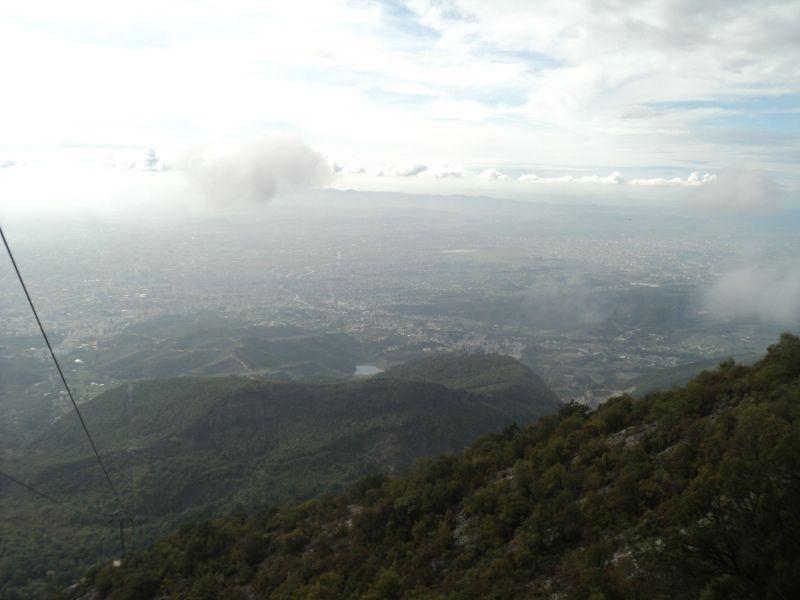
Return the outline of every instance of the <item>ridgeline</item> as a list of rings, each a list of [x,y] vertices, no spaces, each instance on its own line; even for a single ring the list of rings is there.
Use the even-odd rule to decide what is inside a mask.
[[[485,354],[475,358],[456,355],[432,359],[454,375],[448,381],[426,380],[430,367],[425,360],[378,378],[324,383],[272,382],[257,378],[229,377],[205,378],[189,377],[135,382],[110,390],[83,405],[82,410],[133,521],[127,528],[129,550],[141,550],[151,541],[175,531],[180,524],[235,513],[254,512],[267,506],[339,492],[368,474],[402,472],[420,457],[458,451],[480,435],[558,411],[559,401],[528,368],[514,360]],[[60,506],[50,505],[8,481],[0,480],[0,598],[40,597],[73,581],[92,564],[120,555],[118,532],[111,518],[116,507],[99,474],[74,415],[68,414],[51,425],[8,465],[28,483],[63,502]],[[513,389],[508,395],[470,389],[477,380],[491,381],[494,390]]]

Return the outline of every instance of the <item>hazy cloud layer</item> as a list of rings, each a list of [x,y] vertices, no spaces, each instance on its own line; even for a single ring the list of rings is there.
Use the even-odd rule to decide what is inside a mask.
[[[459,178],[473,176],[472,172],[459,163],[435,163],[413,162],[387,166],[382,166],[355,164],[350,163],[344,164],[335,163],[334,172],[349,175],[365,175],[371,177],[387,177],[410,178],[415,177],[433,179]]]
[[[519,181],[546,183],[589,183],[612,184],[624,184],[626,181],[619,172],[614,172],[606,176],[599,176],[595,174],[587,176],[574,176],[570,175],[551,177],[541,177],[535,174],[528,174],[520,176]]]
[[[407,177],[410,176],[414,176],[424,172],[430,167],[423,163],[412,163],[414,164],[401,165],[393,169],[389,174],[391,175]]]
[[[191,152],[175,163],[176,168],[187,175],[191,182],[199,187],[206,199],[213,203],[225,205],[261,203],[267,202],[280,193],[299,191],[324,185],[330,181],[331,169],[323,156],[296,138],[279,136],[262,136],[232,148],[205,148]]]
[[[521,174],[535,174],[543,182],[614,184],[599,190],[614,198],[619,190],[607,174],[619,169],[633,186],[664,188],[663,198],[680,196],[683,187],[704,187],[711,182],[689,181],[682,169],[719,173],[729,164],[767,171],[791,192],[800,188],[800,129],[796,117],[800,103],[799,35],[800,2],[789,0],[687,2],[683,0],[651,0],[625,3],[593,0],[402,0],[381,2],[302,0],[290,2],[231,1],[223,8],[190,1],[117,3],[33,0],[8,4],[0,21],[0,54],[13,57],[4,72],[4,110],[0,112],[3,150],[27,166],[45,161],[47,152],[62,152],[64,141],[85,148],[87,162],[97,166],[111,147],[144,148],[152,145],[171,157],[205,139],[224,139],[265,128],[296,132],[326,155],[390,165],[412,156],[412,164],[375,174],[396,176],[388,182],[396,190],[437,190],[473,177],[483,192],[510,189],[509,180],[474,177],[491,167],[517,180]],[[443,165],[465,165],[476,173]],[[136,169],[149,167],[135,156]]]
[[[141,171],[158,172],[167,170],[170,166],[159,157],[153,148],[149,148],[141,157],[133,159],[121,159],[117,157],[109,157],[101,164],[104,168],[135,171]]]
[[[784,195],[784,190],[767,173],[743,169],[725,171],[712,181],[712,185],[705,186],[698,200],[702,208],[735,212],[769,211],[779,206]]]
[[[458,163],[446,163],[442,164],[431,166],[420,175],[436,179],[459,178],[470,176],[472,173],[462,165]]]
[[[486,169],[479,174],[478,177],[485,179],[495,180],[500,181],[508,180],[511,178],[509,176],[501,172],[496,169],[490,168],[491,169]]]
[[[659,187],[669,187],[673,186],[682,187],[697,187],[717,181],[717,174],[705,173],[701,175],[699,172],[693,172],[685,179],[679,177],[669,178],[645,178],[633,179],[627,182],[632,185],[637,185]]]
[[[701,174],[697,172],[692,172],[685,178],[676,177],[667,179],[662,177],[625,179],[621,173],[616,171],[606,176],[594,175],[584,176],[575,176],[569,175],[553,177],[541,177],[535,174],[528,174],[520,176],[519,180],[546,183],[590,183],[627,185],[657,187],[698,187],[716,181],[717,175],[710,173]]]
[[[16,162],[12,160],[7,160],[0,162],[0,169],[8,168],[12,167],[16,165]]]
[[[348,163],[333,163],[332,170],[336,173],[347,175],[366,175],[372,177],[400,177],[404,178],[415,177],[439,179],[473,177],[484,180],[499,181],[513,181],[511,176],[496,168],[488,168],[477,171],[473,171],[458,163],[434,163],[417,162],[388,166],[372,166]],[[578,184],[626,185],[654,187],[700,187],[717,181],[718,175],[711,173],[692,172],[684,178],[678,177],[669,178],[659,177],[626,179],[618,170],[606,175],[557,175],[541,176],[534,173],[520,175],[516,181],[551,184],[557,183]]]
[[[708,290],[705,297],[706,308],[716,316],[754,318],[778,324],[792,325],[800,322],[800,256],[796,260],[784,261],[779,264],[746,264],[730,270],[721,276]]]

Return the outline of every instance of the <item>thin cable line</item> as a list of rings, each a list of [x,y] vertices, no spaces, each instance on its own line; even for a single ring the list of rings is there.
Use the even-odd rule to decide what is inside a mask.
[[[80,410],[66,379],[31,297],[1,226],[0,227],[0,236],[4,245],[37,323],[62,382],[73,406],[83,429],[95,455],[98,463],[103,473],[108,484],[120,505],[121,512],[125,513],[123,502],[106,469]]]
[[[7,473],[0,471],[0,476],[1,476],[21,486],[30,492],[52,503],[59,505],[63,505],[62,501],[59,501],[20,480]]]
[[[63,501],[58,500],[36,488],[9,474],[0,470],[0,477],[3,477],[27,490],[29,492],[61,507],[66,507],[69,505]],[[77,517],[80,522],[96,524],[106,524],[110,522],[117,523],[122,520],[124,522],[135,522],[132,518],[127,516],[123,517],[119,514],[115,515],[96,516],[92,518],[86,518],[81,516]]]

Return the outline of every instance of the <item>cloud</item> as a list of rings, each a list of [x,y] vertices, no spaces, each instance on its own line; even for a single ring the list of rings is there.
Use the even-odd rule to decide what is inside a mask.
[[[367,166],[355,164],[343,166],[339,172],[346,174],[367,175],[373,177],[412,177],[424,172],[428,169],[428,165],[420,163],[409,164],[390,166]]]
[[[488,168],[474,172],[455,162],[432,163],[418,162],[410,162],[391,166],[381,165],[366,166],[361,164],[341,163],[332,163],[331,167],[334,172],[346,175],[366,175],[372,177],[400,177],[405,178],[416,177],[436,179],[459,178],[474,178],[491,181],[508,181],[512,179],[509,175],[496,168]],[[629,186],[699,188],[713,184],[718,181],[718,175],[711,173],[692,172],[684,178],[678,177],[669,178],[659,177],[626,179],[618,170],[605,175],[556,175],[542,176],[532,173],[517,176],[517,181],[548,184],[593,184],[605,186]]]
[[[105,168],[122,170],[135,171],[158,172],[167,170],[170,166],[162,160],[157,154],[153,148],[149,148],[140,158],[132,159],[121,159],[113,156],[106,159],[101,166]]]
[[[374,177],[399,177],[403,178],[412,177],[422,177],[435,179],[456,178],[466,177],[473,174],[461,165],[456,163],[450,163],[430,164],[419,162],[414,163],[407,163],[390,166],[382,166],[362,167],[358,170],[351,170],[346,172],[350,174],[365,174]]]
[[[497,180],[508,180],[511,178],[509,176],[501,172],[496,169],[491,168],[483,171],[477,177],[484,179]]]
[[[731,318],[755,318],[765,321],[783,325],[796,324],[800,321],[800,256],[792,260],[770,265],[758,264],[746,264],[727,271],[708,288],[705,295],[705,308],[716,316]]]
[[[332,162],[329,166],[332,173],[339,174],[367,174],[368,169],[365,165],[354,163],[344,163]]]
[[[786,160],[786,153],[795,150],[791,119],[797,98],[800,3],[777,0],[695,3],[664,0],[630,3],[560,0],[406,0],[402,2],[257,2],[233,0],[226,19],[210,10],[188,10],[144,0],[123,9],[97,2],[96,10],[71,12],[52,1],[44,11],[39,3],[16,3],[0,26],[0,53],[18,58],[4,72],[6,95],[0,123],[5,148],[23,158],[26,146],[57,147],[62,140],[141,146],[151,143],[182,145],[195,143],[198,135],[220,138],[262,126],[265,116],[283,130],[304,131],[337,154],[391,162],[393,156],[415,156],[423,139],[427,156],[479,165],[490,157],[498,165],[541,164],[566,170],[575,165],[613,165],[630,170],[659,164],[668,169],[694,161],[717,165],[757,160],[787,180],[796,179],[796,161]],[[60,102],[47,104],[54,90],[60,90]],[[646,185],[673,185],[667,180]]]
[[[624,184],[625,180],[619,172],[614,172],[606,176],[599,176],[595,175],[583,177],[580,178],[580,182],[585,183],[617,184]]]
[[[634,179],[627,182],[631,185],[636,185],[656,187],[667,187],[671,186],[686,187],[698,187],[706,184],[715,182],[718,177],[716,174],[708,173],[701,174],[698,172],[693,172],[685,179],[678,177],[668,179],[660,177],[647,179],[647,178]]]
[[[331,168],[334,173],[345,175],[364,175],[370,177],[393,178],[393,177],[404,178],[453,179],[474,176],[473,172],[465,168],[459,163],[444,162],[440,163],[416,162],[399,163],[392,165],[367,165],[356,163],[332,163]],[[507,176],[494,169],[488,169],[477,176],[489,179],[508,179]]]
[[[546,183],[560,183],[583,184],[587,183],[655,187],[701,187],[716,182],[718,178],[717,174],[692,172],[685,178],[676,177],[667,179],[662,177],[626,179],[620,172],[616,171],[606,176],[594,175],[584,176],[576,176],[570,175],[542,177],[535,174],[526,174],[519,177],[519,181]]]
[[[711,181],[711,185],[705,187],[702,194],[698,199],[698,205],[704,209],[738,212],[769,211],[778,207],[784,195],[784,188],[777,183],[766,172],[744,169],[728,169]]]
[[[553,177],[541,177],[535,174],[527,174],[519,177],[519,181],[527,181],[543,183],[586,183],[609,184],[623,184],[627,182],[619,172],[614,172],[606,176],[593,175],[580,177],[569,175]]]
[[[407,177],[418,175],[429,169],[429,165],[422,163],[413,163],[409,164],[401,165],[392,168],[387,174],[392,176]]]
[[[460,164],[456,163],[444,163],[430,166],[422,173],[423,176],[436,179],[457,178],[465,177],[473,174]]]
[[[279,193],[299,191],[324,185],[331,181],[331,167],[321,155],[295,137],[266,135],[248,141],[232,148],[203,148],[189,153],[176,163],[176,168],[187,175],[209,201],[224,205],[268,202]]]
[[[7,161],[0,162],[0,169],[9,168],[15,166],[17,163],[13,160],[5,160]]]

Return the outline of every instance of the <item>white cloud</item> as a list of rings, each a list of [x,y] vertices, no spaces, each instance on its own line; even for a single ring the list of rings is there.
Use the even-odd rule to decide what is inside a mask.
[[[525,174],[519,177],[519,181],[526,182],[583,184],[587,183],[655,187],[675,187],[694,188],[708,186],[718,181],[718,174],[693,172],[684,178],[679,177],[667,178],[662,177],[626,179],[620,172],[616,171],[606,176],[594,175],[582,176],[569,175],[555,176],[539,176],[535,174]]]
[[[367,173],[367,167],[364,165],[359,163],[337,162],[332,162],[328,164],[332,173],[337,174],[357,175]]]
[[[343,163],[333,162],[333,172],[345,175],[361,175],[371,178],[417,178],[438,179],[471,177],[473,173],[458,163],[432,163],[413,161],[387,165],[366,164],[347,162]],[[495,179],[506,177],[500,172],[490,169],[480,175],[481,177]],[[489,171],[496,172],[497,177],[491,177]]]
[[[624,184],[625,180],[619,172],[614,172],[606,176],[600,176],[594,175],[586,177],[581,177],[580,181],[583,183],[619,184]]]
[[[141,157],[133,159],[122,159],[112,156],[103,161],[101,166],[112,169],[153,172],[158,172],[167,170],[170,166],[160,158],[156,153],[154,149],[148,148]]]
[[[216,204],[228,205],[267,202],[279,193],[299,191],[328,184],[331,174],[330,167],[321,155],[295,137],[279,136],[261,136],[239,144],[203,148],[190,152],[176,162],[175,168],[186,175],[201,191],[208,200]]]
[[[724,170],[719,176],[709,181],[710,185],[704,186],[702,193],[697,200],[698,205],[705,209],[738,212],[768,211],[779,207],[784,197],[784,189],[766,172],[740,168]]]
[[[585,176],[575,176],[569,175],[559,176],[541,177],[535,174],[526,174],[519,177],[519,181],[526,181],[542,183],[584,183],[607,184],[624,184],[627,182],[619,172],[614,172],[606,176],[593,175]]]
[[[635,185],[659,187],[675,186],[684,187],[699,187],[716,181],[718,177],[716,174],[708,173],[701,174],[698,172],[692,172],[687,178],[683,179],[679,177],[670,178],[670,179],[660,177],[654,178],[645,178],[633,179],[628,182],[631,185]]]
[[[389,3],[299,0],[288,3],[231,0],[224,10],[186,0],[167,3],[144,0],[125,6],[88,0],[69,3],[32,0],[8,7],[0,24],[0,55],[16,57],[4,70],[4,109],[0,116],[4,150],[28,164],[23,148],[57,149],[66,141],[95,146],[120,145],[144,148],[151,144],[171,157],[187,146],[264,130],[293,131],[328,156],[347,156],[354,163],[394,164],[396,157],[419,156],[423,144],[427,169],[416,174],[389,166],[383,175],[467,178],[470,174],[442,164],[491,165],[508,174],[526,165],[553,172],[600,171],[611,165],[627,173],[651,167],[660,174],[697,163],[714,172],[731,163],[772,172],[778,181],[798,180],[798,136],[777,126],[774,137],[753,135],[754,111],[777,121],[800,89],[800,37],[796,33],[800,3],[779,1],[688,3],[672,0],[626,3],[623,11],[614,2],[541,0],[407,0],[408,13]],[[658,177],[633,179],[627,184],[667,188],[709,184]],[[572,183],[616,183],[573,176],[535,178]],[[141,158],[115,160],[120,168]],[[98,149],[95,165],[108,153]],[[737,143],[718,143],[723,134]]]
[[[335,162],[331,164],[333,172],[346,175],[362,175],[372,178],[378,177],[422,178],[436,179],[457,178],[471,178],[489,181],[511,181],[511,176],[496,168],[488,168],[475,172],[458,163],[443,163],[407,162],[394,165],[366,165],[358,163]],[[688,176],[668,178],[660,177],[626,179],[618,170],[605,175],[558,175],[540,176],[536,174],[524,174],[516,178],[520,182],[550,184],[589,184],[622,186],[667,187],[700,188],[717,182],[718,176],[712,173],[691,172]]]
[[[793,260],[769,264],[746,264],[730,270],[725,273],[707,290],[705,298],[706,309],[716,316],[756,318],[778,324],[787,325],[800,323],[800,256]]]
[[[421,175],[435,179],[460,178],[469,176],[473,173],[463,167],[463,165],[456,163],[444,163],[429,166]]]
[[[13,159],[12,161],[11,159],[0,162],[0,169],[9,168],[14,166],[17,164]]]
[[[491,169],[486,169],[479,174],[478,177],[483,179],[498,180],[508,180],[511,178],[509,176],[501,172],[496,169],[490,168]]]
[[[394,176],[406,177],[418,175],[428,170],[429,166],[424,163],[411,163],[393,167],[387,174]]]

